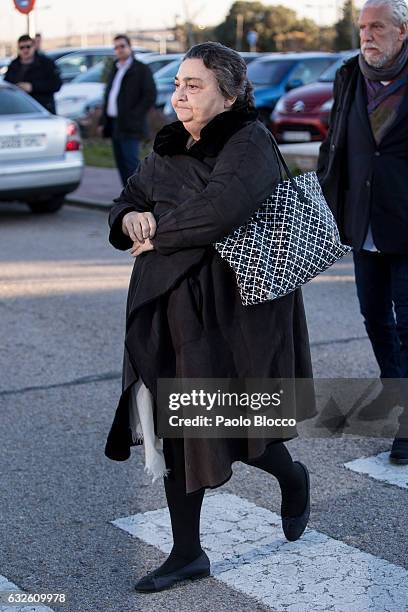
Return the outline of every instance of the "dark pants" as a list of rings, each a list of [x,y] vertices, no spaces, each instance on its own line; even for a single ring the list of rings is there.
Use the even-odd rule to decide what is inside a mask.
[[[408,255],[397,255],[371,252],[362,250],[357,252],[353,251],[357,292],[361,312],[364,318],[364,323],[380,369],[380,378],[408,378]],[[401,399],[405,408],[404,412],[400,417],[400,424],[404,423],[404,427],[408,427],[408,398],[404,381]]]
[[[112,144],[115,160],[123,185],[125,186],[129,177],[137,170],[139,163],[139,140],[135,138],[113,137],[112,140]]]

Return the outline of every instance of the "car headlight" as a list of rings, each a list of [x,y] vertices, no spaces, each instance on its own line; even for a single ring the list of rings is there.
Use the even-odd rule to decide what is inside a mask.
[[[334,99],[332,98],[325,102],[320,108],[320,112],[330,112],[334,102]]]
[[[274,109],[274,112],[279,113],[285,112],[286,108],[284,97],[281,97],[278,101]]]

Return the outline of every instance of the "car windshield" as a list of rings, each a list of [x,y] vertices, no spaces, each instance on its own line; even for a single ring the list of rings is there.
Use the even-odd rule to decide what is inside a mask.
[[[351,53],[342,57],[334,63],[321,74],[318,80],[320,82],[334,82],[335,78],[336,71],[342,66],[342,64],[355,54]]]
[[[4,87],[0,87],[0,115],[34,114],[32,113],[42,114],[46,110],[42,111],[34,101],[30,97],[25,95],[21,92],[12,88]]]
[[[59,49],[51,51],[46,51],[45,53],[48,57],[54,61],[55,61],[60,58],[73,52],[73,50],[57,50]]]
[[[155,78],[157,82],[170,81],[170,82],[174,81],[176,75],[181,62],[179,60],[175,60],[162,68],[155,73]]]
[[[154,74],[165,67],[166,66],[170,63],[171,63],[175,60],[170,60],[165,58],[161,58],[161,59],[154,60],[150,62],[145,62],[149,67],[152,73]]]
[[[296,63],[292,60],[286,60],[272,59],[268,61],[254,61],[249,64],[247,72],[248,79],[255,85],[274,85],[278,84],[294,65]]]
[[[101,82],[102,82],[102,78],[104,66],[104,62],[100,62],[93,67],[89,69],[84,73],[79,75],[72,80],[72,83]]]

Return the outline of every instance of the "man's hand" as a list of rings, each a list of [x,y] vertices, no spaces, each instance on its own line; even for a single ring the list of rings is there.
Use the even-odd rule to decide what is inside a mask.
[[[27,82],[21,82],[17,83],[17,86],[23,90],[28,93],[31,93],[33,89],[33,87],[31,83]]]
[[[131,240],[135,243],[144,243],[146,239],[154,237],[157,225],[153,214],[149,212],[143,213],[131,212],[124,215],[122,222],[122,230],[125,235],[130,237]]]
[[[135,242],[130,252],[130,253],[133,257],[137,257],[138,256],[142,253],[147,251],[154,250],[154,246],[153,245],[148,238],[142,243],[140,242]]]

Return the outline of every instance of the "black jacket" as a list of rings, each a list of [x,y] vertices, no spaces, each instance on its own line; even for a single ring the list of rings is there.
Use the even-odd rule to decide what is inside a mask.
[[[234,273],[213,247],[213,243],[247,220],[282,179],[269,132],[252,112],[227,111],[218,115],[202,129],[200,140],[187,150],[186,143],[189,135],[180,121],[166,126],[157,135],[152,152],[128,182],[112,209],[109,218],[111,244],[121,250],[129,249],[133,242],[121,232],[122,218],[129,211],[152,211],[157,220],[157,232],[152,241],[156,250],[143,253],[135,261],[128,292],[122,393],[104,452],[110,459],[125,460],[130,456],[131,439],[129,425],[129,389],[139,375],[156,398],[158,378],[286,377],[312,377],[307,327],[300,289],[273,301],[246,307],[242,305]],[[220,484],[230,473],[231,460],[262,455],[268,439],[236,440],[197,439],[185,441],[185,451],[189,468],[186,475],[188,492],[203,486]],[[308,411],[303,397],[304,416]]]
[[[33,61],[28,67],[23,76],[21,71],[23,66],[18,57],[11,62],[5,75],[4,80],[14,84],[22,81],[32,83],[33,89],[30,95],[51,112],[55,114],[54,92],[58,92],[62,85],[59,70],[54,61],[41,53],[35,53]]]
[[[117,100],[118,114],[114,135],[112,132],[111,123],[107,114],[107,107],[109,95],[117,69],[115,62],[111,72],[105,92],[103,110],[100,121],[100,125],[104,126],[104,137],[128,137],[143,138],[147,136],[148,131],[146,115],[149,109],[154,105],[156,98],[156,88],[154,79],[150,68],[142,62],[134,60],[124,75],[121,84]]]
[[[320,149],[317,172],[324,193],[338,224],[342,241],[359,251],[363,245],[368,225],[370,221],[375,244],[379,250],[388,253],[408,254],[408,90],[403,98],[397,117],[378,145],[374,140],[366,108],[365,94],[357,57],[347,61],[337,72],[334,84],[334,102],[330,117],[328,134]]]

